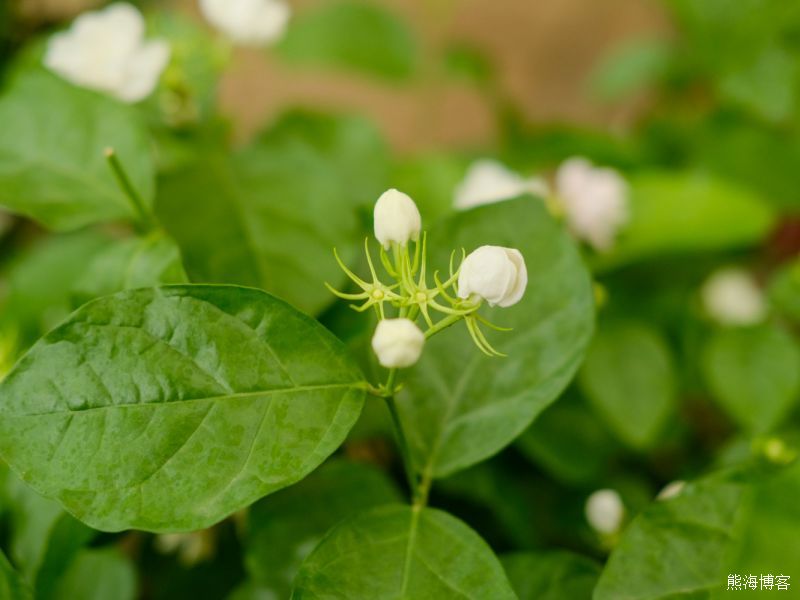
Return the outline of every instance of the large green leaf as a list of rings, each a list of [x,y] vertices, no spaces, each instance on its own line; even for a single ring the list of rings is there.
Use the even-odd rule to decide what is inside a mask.
[[[419,363],[406,376],[405,387],[397,399],[416,466],[433,477],[444,476],[484,459],[500,450],[522,432],[542,410],[558,396],[573,376],[581,361],[593,329],[593,302],[590,280],[572,241],[549,215],[541,201],[526,197],[464,212],[453,216],[434,229],[429,237],[433,266],[446,271],[452,248],[470,251],[481,245],[488,244],[519,248],[525,259],[529,276],[528,289],[522,301],[514,307],[486,312],[495,323],[513,328],[513,332],[491,335],[493,343],[509,356],[505,358],[487,358],[475,347],[462,324],[449,329],[430,340]]]
[[[74,286],[73,292],[77,299],[83,302],[102,296],[112,294],[122,290],[176,283],[187,283],[188,279],[182,265],[180,253],[174,242],[161,231],[156,231],[142,238],[133,238],[120,240],[99,252],[88,264]]]
[[[694,592],[697,598],[708,598],[702,594],[720,588],[726,582],[725,559],[733,543],[733,537],[745,490],[741,483],[717,477],[686,485],[679,496],[668,501],[656,501],[630,524],[610,558],[600,578],[594,596],[594,600],[651,600],[683,597]]]
[[[309,121],[293,116],[274,129],[274,139],[269,132],[256,145],[232,158],[207,156],[188,168],[165,177],[159,190],[158,211],[160,217],[181,248],[189,276],[193,281],[237,284],[259,287],[277,295],[305,311],[315,313],[331,302],[333,298],[323,285],[326,280],[335,286],[343,281],[343,274],[333,259],[332,250],[336,245],[346,259],[352,256],[362,230],[358,218],[358,205],[382,192],[382,147],[359,121]],[[358,162],[369,175],[361,185],[354,185],[352,180],[360,178]]]
[[[516,593],[520,600],[590,600],[600,572],[600,566],[594,561],[586,557],[564,551],[554,551],[538,553],[518,553],[501,556],[502,563]]]
[[[315,322],[275,298],[256,290],[225,286],[174,286],[125,292],[91,302],[36,344],[0,385],[0,455],[39,492],[58,499],[69,511],[97,529],[118,530],[131,527],[159,531],[200,529],[267,494],[301,479],[323,461],[342,441],[360,413],[364,395],[362,376],[341,343]]]
[[[635,448],[647,448],[655,442],[676,401],[676,380],[668,346],[657,331],[642,323],[627,322],[601,327],[591,346],[579,378],[581,387],[596,410],[623,441]]]
[[[389,505],[349,518],[333,529],[306,560],[296,580],[292,599],[309,600],[325,598],[346,598],[350,600],[443,600],[460,598],[501,600],[516,598],[499,562],[485,542],[463,523],[445,512],[433,509],[415,509],[407,506]]]
[[[252,580],[264,591],[270,591],[277,599],[290,596],[293,580],[303,561],[328,531],[341,520],[358,512],[400,500],[399,493],[387,476],[377,469],[362,464],[339,460],[328,463],[297,485],[266,498],[253,506],[248,516],[248,530],[246,540],[246,562]]]
[[[83,551],[70,566],[57,587],[55,598],[66,599],[70,598],[84,600],[135,600],[137,585],[135,567],[130,559],[113,549],[94,549]]]
[[[715,398],[738,424],[751,432],[762,433],[778,425],[800,397],[800,348],[792,335],[777,325],[765,325],[754,328],[724,330],[715,334],[709,342],[703,357],[703,368],[706,379]]]
[[[514,445],[525,455],[559,480],[569,484],[587,484],[591,482],[599,482],[607,471],[612,457],[619,449],[619,445],[609,431],[582,399],[568,393],[557,402],[547,408],[517,440]]]
[[[774,221],[773,211],[761,198],[748,190],[702,173],[682,173],[646,172],[630,178],[631,220],[621,233],[615,247],[609,254],[598,257],[596,264],[600,269],[668,254],[696,252],[742,247],[758,243],[769,231]]]
[[[129,201],[115,180],[104,155],[104,149],[111,146],[115,149],[136,189],[147,203],[152,203],[154,191],[153,165],[146,131],[134,109],[104,96],[75,87],[44,71],[34,70],[20,74],[5,91],[0,99],[0,121],[3,125],[3,134],[0,138],[0,204],[16,212],[32,217],[52,229],[67,230],[102,221],[133,218],[135,214]]]
[[[417,63],[418,51],[413,34],[400,19],[380,6],[363,2],[346,0],[322,5],[315,10],[300,14],[292,22],[287,34],[277,48],[279,55],[294,63],[337,67],[388,79],[403,79],[411,76]]]
[[[24,583],[18,574],[9,563],[4,554],[0,550],[0,598],[7,600],[32,600],[33,597],[29,589]]]
[[[659,600],[685,598],[727,598],[731,594],[726,592],[728,577],[732,573],[746,577],[751,574],[792,575],[800,557],[796,541],[800,531],[800,510],[796,497],[800,489],[800,462],[771,474],[745,470],[718,473],[685,486],[678,496],[669,500],[657,500],[630,524],[603,571],[594,595],[594,600]],[[769,598],[773,592],[760,591],[762,597]],[[747,591],[751,595],[759,596],[759,592]]]

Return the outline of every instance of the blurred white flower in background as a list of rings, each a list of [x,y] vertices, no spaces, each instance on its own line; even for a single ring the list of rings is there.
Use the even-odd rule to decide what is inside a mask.
[[[746,271],[740,268],[732,267],[727,267],[715,271],[704,283],[701,292],[702,301],[705,310],[711,318],[724,325],[737,326],[745,326],[757,324],[765,318],[767,311],[766,301],[763,293],[752,276]]]
[[[576,157],[566,160],[558,169],[555,179],[556,193],[563,208],[568,225],[576,237],[587,242],[598,251],[604,251],[610,249],[619,230],[628,220],[628,191],[626,181],[614,169],[594,167],[588,160]]]
[[[468,255],[461,265],[458,280],[458,297],[465,299],[474,295],[486,300],[492,306],[508,307],[517,303],[523,297],[528,281],[527,271],[523,255],[515,249],[487,245],[480,247]]]
[[[686,485],[686,482],[682,480],[677,480],[669,483],[659,492],[656,498],[657,500],[664,501],[669,500],[678,496],[681,494]]]
[[[379,322],[372,340],[372,347],[381,365],[387,368],[408,368],[417,362],[422,352],[425,341],[425,335],[414,322],[406,318],[398,318],[396,319],[384,319]]]
[[[207,529],[185,533],[173,533],[156,535],[154,542],[155,547],[161,554],[177,554],[179,561],[186,567],[191,567],[201,562],[211,559],[215,553],[216,541],[213,529]]]
[[[529,193],[546,198],[549,194],[549,189],[545,180],[539,177],[525,178],[508,168],[500,162],[489,159],[481,159],[471,164],[464,178],[455,190],[454,201],[455,208],[465,210],[476,206],[493,203],[514,198],[525,193]]]
[[[276,41],[281,38],[285,31],[291,15],[291,10],[288,4],[282,0],[200,0],[200,7],[206,19],[234,42],[244,45],[265,45]]]
[[[44,62],[47,67],[75,85],[108,93],[128,103],[140,101],[151,94],[169,60],[170,50],[168,43],[162,40],[144,40],[145,24],[141,13],[131,5],[117,2],[102,10],[84,13],[75,19],[70,29],[52,36],[48,41]]]
[[[611,489],[602,489],[596,491],[589,496],[586,502],[585,509],[585,514],[588,522],[593,529],[602,534],[609,535],[617,532],[621,527],[625,513],[625,509],[621,498],[617,492]]]

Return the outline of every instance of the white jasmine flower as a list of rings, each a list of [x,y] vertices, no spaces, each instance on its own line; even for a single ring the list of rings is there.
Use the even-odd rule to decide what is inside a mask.
[[[144,41],[145,24],[141,13],[130,4],[116,3],[102,10],[81,14],[73,23],[69,30],[53,35],[48,41],[44,62],[47,67],[75,85],[111,94],[123,101],[131,103],[140,101],[152,93],[162,72],[169,62],[170,46],[163,40]]]
[[[702,302],[707,313],[715,320],[724,325],[739,326],[746,326],[756,324],[765,318],[767,310],[766,303],[762,292],[750,274],[743,269],[732,267],[727,267],[714,272],[705,282],[701,291]]]
[[[480,205],[493,203],[514,198],[528,192],[545,198],[550,194],[547,184],[543,179],[536,177],[525,179],[496,160],[484,159],[472,163],[462,181],[455,189],[454,206],[459,209],[468,209]]]
[[[600,251],[609,250],[618,231],[628,220],[628,206],[627,185],[623,178],[613,169],[595,167],[588,161],[582,158],[572,158],[562,164],[556,174],[556,192],[563,206],[568,224],[574,235]]]
[[[658,494],[656,498],[657,500],[664,501],[674,498],[680,495],[686,484],[686,482],[682,480],[676,480],[666,485]]]
[[[461,266],[458,279],[458,296],[465,299],[475,295],[488,301],[491,306],[507,307],[517,303],[523,296],[528,280],[526,267],[523,256],[518,250],[496,246],[481,246],[466,257]]]
[[[602,489],[596,491],[589,496],[586,502],[585,509],[586,518],[591,527],[598,532],[607,535],[613,534],[619,530],[625,514],[625,509],[622,501],[619,495],[615,490],[607,489]]]
[[[417,206],[409,196],[395,189],[390,189],[382,194],[376,203],[374,210],[374,231],[376,239],[386,248],[390,247],[391,243],[405,245],[411,240],[418,240],[421,227],[421,217]]]
[[[284,34],[291,14],[291,10],[288,4],[282,0],[200,0],[200,7],[206,19],[233,41],[245,45],[264,45],[277,41]]]
[[[381,365],[387,368],[404,368],[409,367],[416,363],[421,355],[425,340],[424,334],[414,322],[405,318],[385,319],[379,322],[372,340],[372,347]]]

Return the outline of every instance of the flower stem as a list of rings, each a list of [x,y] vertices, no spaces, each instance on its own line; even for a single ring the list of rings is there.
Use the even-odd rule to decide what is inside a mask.
[[[437,322],[434,326],[428,329],[425,333],[425,338],[427,339],[439,332],[447,328],[461,320],[464,316],[461,314],[454,314],[446,317]]]
[[[137,217],[137,222],[138,226],[142,231],[147,232],[151,231],[155,228],[156,224],[152,214],[141,197],[132,184],[117,155],[114,149],[109,147],[104,150],[106,159],[120,187],[127,197]]]
[[[397,407],[396,401],[394,395],[394,389],[397,373],[397,369],[391,369],[384,387],[386,391],[384,398],[391,415],[407,481],[410,493],[416,497],[417,491],[417,477],[411,459],[409,448]]]

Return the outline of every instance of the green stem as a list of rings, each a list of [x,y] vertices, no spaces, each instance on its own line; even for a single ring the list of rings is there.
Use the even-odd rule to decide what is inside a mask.
[[[422,508],[427,505],[430,490],[432,482],[431,474],[429,470],[425,470],[415,491],[414,502],[414,506]]]
[[[428,329],[425,333],[425,338],[427,339],[439,332],[449,327],[454,324],[463,319],[463,315],[450,315],[444,318],[438,322],[432,327]]]
[[[397,407],[396,401],[394,395],[394,389],[397,373],[397,369],[390,369],[385,387],[387,394],[384,398],[391,415],[407,481],[410,493],[416,497],[417,483],[417,479],[411,459],[409,448]]]
[[[132,184],[119,159],[113,148],[105,148],[105,156],[112,171],[120,187],[128,198],[133,209],[137,217],[137,223],[140,229],[145,232],[149,232],[155,228],[156,224],[152,214],[147,207],[145,203]]]

